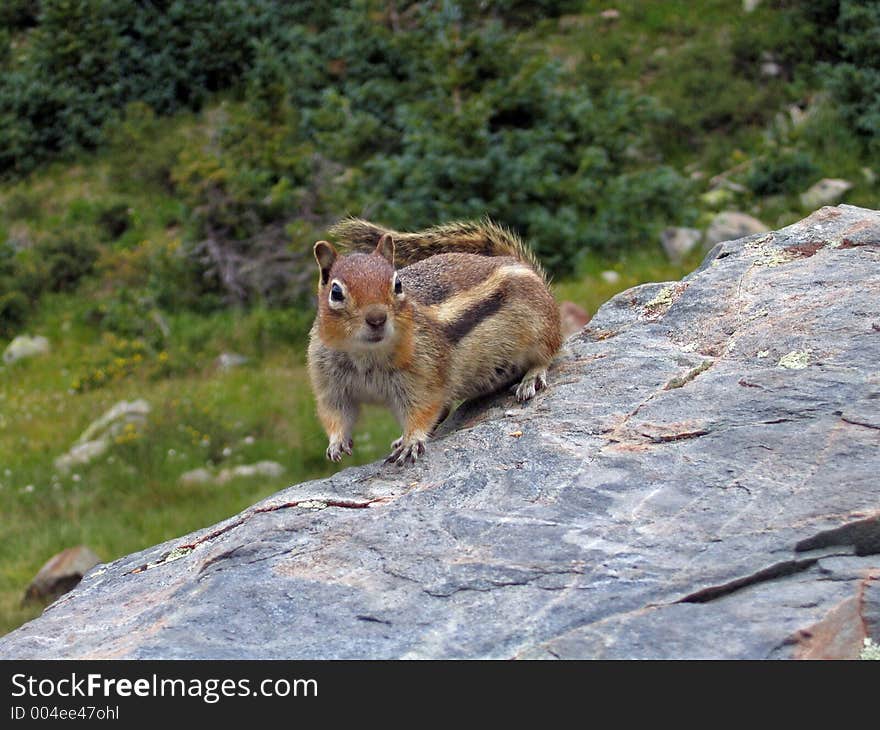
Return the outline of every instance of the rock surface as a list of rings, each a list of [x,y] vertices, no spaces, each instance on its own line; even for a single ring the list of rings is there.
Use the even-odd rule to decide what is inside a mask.
[[[42,567],[27,588],[24,597],[24,602],[37,602],[53,600],[67,592],[77,585],[85,574],[92,568],[101,562],[100,558],[88,547],[82,545],[68,548],[50,558]]]
[[[0,639],[1,658],[389,658],[393,657],[770,658],[858,656],[866,639],[880,636],[880,213],[843,205],[819,210],[796,226],[716,246],[698,270],[680,282],[639,286],[615,297],[574,337],[550,375],[550,388],[522,407],[506,393],[458,409],[419,465],[403,470],[374,463],[288,488],[226,521],[95,569],[37,619]],[[778,366],[789,353],[807,353],[803,369]]]

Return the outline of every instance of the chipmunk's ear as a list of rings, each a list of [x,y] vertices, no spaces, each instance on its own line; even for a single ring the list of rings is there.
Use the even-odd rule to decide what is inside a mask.
[[[321,284],[324,285],[328,284],[330,271],[337,258],[337,253],[333,246],[328,242],[323,240],[315,243],[314,248],[314,255],[320,269],[321,275]]]
[[[393,240],[391,234],[385,233],[379,239],[375,252],[382,256],[394,267],[394,263],[395,249]]]

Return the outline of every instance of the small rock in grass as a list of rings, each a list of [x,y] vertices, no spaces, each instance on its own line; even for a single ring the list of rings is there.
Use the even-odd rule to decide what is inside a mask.
[[[727,211],[718,214],[712,221],[705,234],[704,244],[707,248],[724,241],[733,240],[758,233],[765,232],[769,230],[761,221],[744,213],[733,211]]]
[[[672,262],[679,262],[698,245],[702,237],[702,232],[698,229],[682,227],[668,227],[661,234],[661,244],[668,258]]]
[[[179,483],[183,486],[190,486],[212,482],[215,478],[207,468],[198,468],[184,473],[179,477]]]
[[[222,370],[228,370],[245,364],[249,361],[247,357],[236,353],[223,352],[217,357],[215,362],[217,367]]]
[[[560,304],[560,314],[563,336],[566,337],[578,331],[590,321],[590,314],[581,307],[574,303],[566,300]]]
[[[58,457],[54,463],[57,470],[67,472],[73,465],[84,465],[103,455],[109,448],[113,438],[124,432],[127,427],[131,428],[144,424],[151,409],[147,401],[140,399],[133,401],[119,401],[86,428],[68,452]]]
[[[102,439],[97,439],[76,444],[66,453],[58,457],[54,462],[55,468],[62,472],[67,472],[74,466],[87,464],[104,454],[109,449],[109,441]]]
[[[258,477],[276,478],[282,475],[285,471],[285,467],[277,462],[266,460],[251,464],[247,464],[221,470],[216,479],[217,484],[222,484],[239,477]]]
[[[853,183],[843,179],[836,179],[826,178],[816,183],[800,196],[801,204],[807,209],[812,210],[839,202],[849,190],[853,187]]]
[[[28,586],[22,604],[52,601],[75,587],[90,569],[101,562],[100,558],[88,547],[82,545],[66,549],[50,558],[43,566]]]
[[[50,345],[47,338],[39,335],[32,337],[28,335],[20,335],[12,340],[3,353],[3,359],[4,363],[9,364],[28,358],[46,354],[50,351]]]

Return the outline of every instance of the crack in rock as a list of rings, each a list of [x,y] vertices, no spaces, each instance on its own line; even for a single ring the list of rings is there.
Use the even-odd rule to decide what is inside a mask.
[[[820,558],[810,558],[801,560],[792,560],[776,563],[752,574],[735,579],[719,585],[705,587],[680,599],[675,603],[706,603],[731,594],[742,589],[756,584],[774,580],[807,570],[817,563]]]
[[[269,513],[291,508],[298,508],[316,510],[332,507],[351,509],[365,509],[378,502],[386,502],[388,498],[375,498],[367,500],[346,500],[319,498],[311,497],[302,499],[252,508],[244,513],[238,518],[198,538],[190,543],[177,546],[154,562],[141,565],[131,570],[126,574],[139,574],[156,567],[170,563],[187,555],[197,548],[212,541],[244,524],[255,515]],[[208,562],[203,568],[225,556],[221,555]]]
[[[880,554],[880,514],[871,517],[846,524],[842,526],[821,532],[814,536],[800,541],[795,546],[795,552],[806,552],[822,548],[838,546],[853,546],[855,556],[864,556]]]

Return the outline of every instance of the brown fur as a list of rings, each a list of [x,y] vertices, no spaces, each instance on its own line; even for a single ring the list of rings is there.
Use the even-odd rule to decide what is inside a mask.
[[[376,402],[389,406],[404,428],[389,459],[398,463],[415,460],[424,450],[425,439],[456,401],[488,393],[518,380],[517,397],[525,401],[546,384],[546,370],[561,343],[559,311],[542,272],[522,242],[506,230],[491,223],[461,223],[437,227],[418,234],[398,234],[352,218],[336,227],[356,250],[373,246],[372,253],[354,253],[340,257],[326,241],[315,245],[320,271],[318,313],[309,345],[309,368],[321,420],[329,436],[328,458],[339,460],[343,453],[351,453],[351,433],[361,403]],[[333,286],[344,293],[344,302],[330,301]],[[403,293],[394,292],[395,275],[402,283]],[[391,263],[410,262],[395,273]]]
[[[368,251],[374,249],[382,236],[389,235],[395,240],[396,266],[405,266],[437,254],[458,252],[475,254],[490,257],[509,256],[528,264],[547,282],[547,277],[538,259],[528,246],[512,231],[488,219],[477,221],[456,221],[413,233],[397,232],[358,218],[353,217],[342,220],[331,229],[331,234],[337,238],[342,246],[358,251]]]

